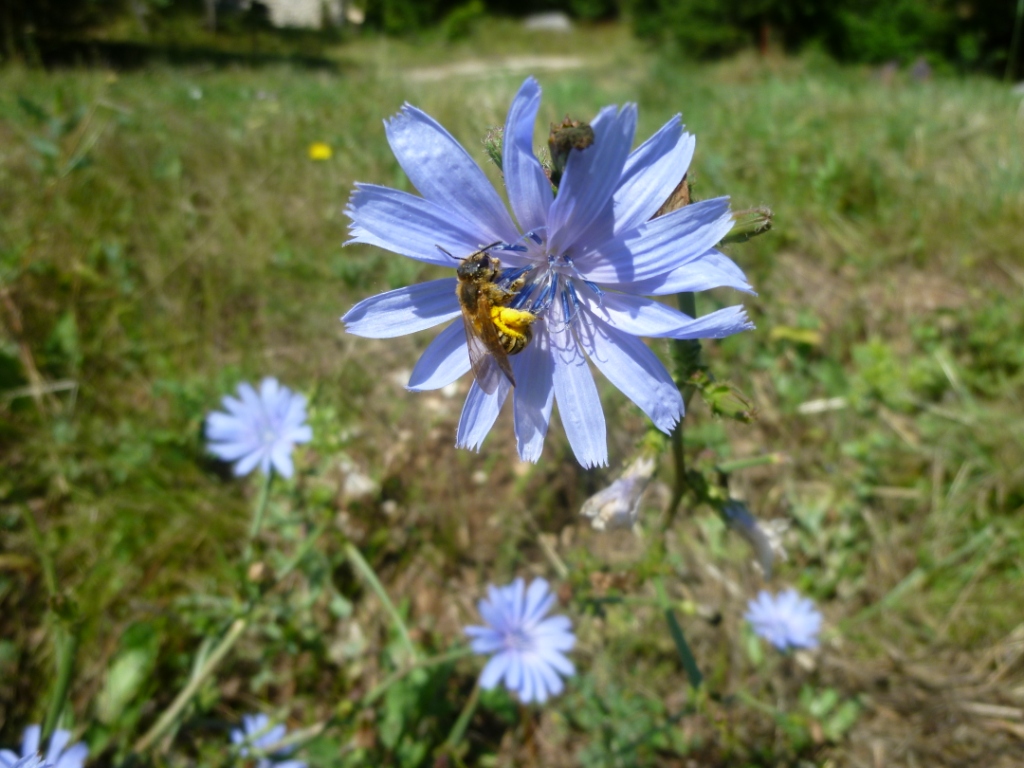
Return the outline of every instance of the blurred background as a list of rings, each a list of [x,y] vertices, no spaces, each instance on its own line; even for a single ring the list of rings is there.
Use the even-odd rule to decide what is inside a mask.
[[[814,0],[313,1],[5,0],[0,11],[0,747],[14,747],[67,682],[62,724],[91,746],[90,765],[240,765],[227,749],[229,729],[255,710],[311,734],[299,755],[311,766],[1021,766],[1024,753],[1024,418],[1024,61],[1019,0]],[[577,465],[556,419],[537,465],[519,463],[508,412],[476,455],[452,447],[468,379],[435,393],[407,393],[408,373],[433,333],[379,341],[346,336],[337,318],[365,296],[443,275],[444,271],[364,246],[347,247],[346,202],[356,180],[410,189],[384,138],[382,122],[408,101],[439,119],[501,184],[481,145],[528,74],[545,88],[535,144],[566,114],[586,121],[606,104],[639,103],[638,143],[678,112],[698,142],[690,177],[696,199],[730,194],[734,209],[771,206],[773,230],[728,250],[759,293],[755,298],[714,290],[697,296],[699,314],[743,301],[758,330],[703,345],[712,373],[744,394],[757,413],[750,425],[721,418],[696,399],[686,419],[686,453],[695,466],[771,455],[773,460],[732,474],[731,486],[785,552],[766,582],[745,543],[712,510],[689,503],[667,531],[661,525],[672,479],[668,458],[644,497],[636,530],[599,533],[578,515],[582,502],[616,478],[646,433],[641,413],[605,380],[597,378],[609,425],[610,467],[586,472]],[[501,690],[484,695],[456,749],[444,747],[473,688],[480,662],[467,657],[423,668],[371,696],[403,663],[403,630],[425,657],[460,646],[486,585],[519,576],[551,579],[578,633],[577,674],[561,698],[524,712]],[[274,488],[255,572],[238,569],[259,480],[238,480],[205,450],[202,421],[238,383],[272,375],[309,398],[314,441],[296,451],[296,476]],[[759,589],[787,586],[812,598],[826,617],[820,650],[783,658],[752,635],[741,616]],[[128,752],[192,675],[195,654],[237,616],[251,581],[269,585],[248,631],[196,694],[172,740],[135,759]],[[705,681],[693,692],[663,617],[665,599],[676,609]],[[358,547],[397,606],[401,629],[344,555],[347,543]]]

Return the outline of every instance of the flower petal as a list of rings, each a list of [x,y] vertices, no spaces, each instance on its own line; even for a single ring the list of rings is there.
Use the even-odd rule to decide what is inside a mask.
[[[554,398],[554,390],[552,384],[554,361],[548,342],[548,336],[538,321],[534,335],[534,342],[529,345],[518,355],[511,359],[517,383],[514,392],[514,422],[518,451],[521,460],[535,462],[540,458],[549,425]]]
[[[500,240],[511,242],[519,235],[501,199],[486,176],[465,150],[443,127],[427,114],[407,104],[395,117],[385,123],[387,138],[398,161],[414,186],[423,196],[444,210],[453,211],[466,221],[476,224],[480,236],[488,242]]]
[[[602,240],[598,239],[603,232],[608,237],[637,227],[650,219],[667,199],[687,171],[693,155],[695,140],[693,136],[682,131],[680,116],[676,115],[657,132],[629,155],[616,190],[602,218],[613,222],[611,232],[602,227],[594,232],[588,231],[577,243],[584,252],[600,245]]]
[[[644,297],[607,293],[598,301],[585,299],[586,306],[593,316],[618,331],[635,336],[681,339],[720,338],[753,328],[742,305],[725,308],[694,319],[673,308]]]
[[[508,652],[504,652],[495,655],[488,661],[481,673],[479,680],[480,687],[485,690],[489,690],[495,687],[502,677],[506,675],[509,669],[512,659],[512,654]]]
[[[533,150],[534,127],[541,97],[541,90],[536,80],[531,77],[526,80],[513,100],[506,120],[503,138],[503,172],[509,200],[521,229],[525,232],[546,226],[549,211],[553,198],[551,184]]]
[[[512,387],[506,378],[502,377],[497,390],[491,396],[484,392],[474,380],[466,399],[458,427],[456,447],[477,451],[492,427],[509,392]]]
[[[551,332],[554,360],[553,381],[555,398],[558,404],[559,415],[571,447],[579,463],[585,468],[606,465],[608,460],[605,419],[595,383],[585,358],[570,331],[566,329]]]
[[[637,114],[635,105],[629,104],[616,114],[615,107],[605,107],[591,123],[595,136],[593,144],[584,150],[571,150],[557,195],[548,215],[548,248],[551,253],[562,253],[582,237],[601,215],[614,192],[621,175],[635,132]]]
[[[742,271],[729,257],[716,249],[712,249],[699,258],[677,267],[667,273],[656,277],[638,281],[623,281],[616,285],[617,289],[628,293],[648,295],[665,295],[688,291],[695,292],[718,287],[729,287],[746,293],[755,294]]]
[[[671,432],[683,414],[683,399],[671,376],[657,357],[642,341],[634,336],[616,330],[586,313],[581,313],[578,335],[581,344],[598,369],[648,416],[658,429],[666,433]]]
[[[455,381],[470,370],[470,364],[463,322],[456,321],[438,335],[423,352],[413,369],[407,388],[411,391],[421,391],[439,389]]]
[[[531,626],[538,622],[550,609],[555,600],[555,595],[550,590],[548,582],[541,578],[536,578],[531,582],[526,594],[526,601],[523,616],[523,624]]]
[[[350,229],[351,239],[347,243],[367,243],[417,260],[449,267],[457,266],[455,259],[469,254],[485,243],[480,243],[481,234],[472,220],[467,221],[455,212],[444,209],[425,199],[407,192],[370,184],[358,184],[345,212],[353,221]],[[452,256],[444,254],[438,246],[448,251]]]
[[[576,259],[576,267],[584,277],[594,282],[615,287],[621,282],[646,280],[661,276],[706,254],[729,232],[733,224],[728,198],[717,198],[695,203],[662,216],[615,237]]]
[[[432,327],[458,316],[461,312],[455,290],[457,282],[456,278],[445,278],[414,285],[382,293],[359,302],[341,318],[350,334],[372,338],[392,338]]]
[[[615,226],[616,233],[631,229],[649,220],[665,202],[688,170],[695,148],[695,136],[682,130],[680,116],[676,115],[628,157],[617,189],[613,197]]]

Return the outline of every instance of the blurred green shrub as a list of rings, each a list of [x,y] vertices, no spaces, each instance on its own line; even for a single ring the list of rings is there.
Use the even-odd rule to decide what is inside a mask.
[[[1012,50],[1014,25],[1018,8],[1014,0],[841,0],[834,3],[818,3],[801,0],[630,0],[626,7],[632,17],[635,31],[640,37],[669,44],[687,57],[706,58],[731,53],[751,45],[765,46],[777,41],[790,50],[808,45],[819,46],[845,62],[880,63],[892,60],[908,61],[923,56],[934,62],[944,61],[958,67],[1021,75],[1021,49]]]

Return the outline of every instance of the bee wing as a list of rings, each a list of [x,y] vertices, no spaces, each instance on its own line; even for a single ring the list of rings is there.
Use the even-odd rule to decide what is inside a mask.
[[[478,384],[485,393],[492,394],[496,391],[503,375],[514,386],[515,382],[510,362],[501,344],[494,326],[489,323],[479,323],[464,308],[463,317],[466,333],[469,356],[473,372]]]

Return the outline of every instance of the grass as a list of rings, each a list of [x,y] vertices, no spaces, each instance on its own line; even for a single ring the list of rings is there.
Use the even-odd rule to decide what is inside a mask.
[[[137,72],[0,70],[0,530],[0,611],[0,744],[17,744],[23,726],[44,718],[60,627],[79,639],[66,723],[89,742],[98,765],[118,764],[184,684],[202,639],[219,636],[256,584],[266,591],[250,630],[200,691],[172,745],[151,759],[158,765],[227,765],[226,732],[247,711],[264,710],[298,727],[330,723],[305,749],[310,765],[432,765],[470,693],[479,664],[463,657],[413,671],[364,706],[360,702],[406,658],[401,633],[345,551],[353,543],[374,569],[424,657],[454,649],[485,583],[533,573],[555,579],[579,633],[578,677],[551,706],[520,712],[503,692],[485,694],[454,757],[468,764],[505,765],[1014,765],[1021,748],[1024,695],[1019,587],[1024,568],[1024,422],[1021,417],[1024,315],[1024,125],[1019,98],[992,80],[892,81],[816,59],[741,58],[708,67],[667,62],[643,53],[618,28],[600,27],[535,42],[494,21],[456,45],[355,40],[333,51],[343,70],[151,68]],[[337,316],[368,294],[435,276],[435,270],[363,247],[346,248],[345,202],[355,180],[408,187],[384,140],[381,121],[407,100],[429,111],[474,152],[488,126],[499,124],[523,73],[508,58],[538,52],[586,58],[583,69],[537,73],[545,90],[541,121],[592,115],[603,104],[639,101],[641,138],[679,110],[699,143],[692,177],[698,197],[731,194],[735,208],[769,204],[776,215],[773,233],[730,250],[760,293],[746,302],[759,330],[705,346],[714,372],[751,396],[760,417],[750,426],[715,419],[697,402],[687,420],[687,444],[695,460],[784,452],[789,461],[735,473],[732,492],[779,529],[788,554],[772,585],[794,585],[819,602],[828,626],[819,654],[776,659],[742,625],[745,602],[763,586],[744,545],[709,509],[684,509],[662,548],[655,546],[662,485],[646,496],[641,536],[595,533],[576,519],[581,502],[612,479],[645,431],[637,409],[600,381],[610,426],[611,469],[582,472],[556,427],[537,466],[516,462],[510,422],[502,418],[479,456],[452,449],[462,393],[409,394],[400,386],[430,334],[379,342],[344,335]],[[240,580],[238,568],[258,481],[236,481],[203,451],[201,420],[237,382],[273,375],[310,396],[315,442],[299,454],[297,479],[274,489],[257,571]],[[664,584],[706,679],[704,694],[691,695],[661,612],[657,584]],[[701,314],[737,299],[715,291],[697,298]],[[314,140],[332,145],[333,159],[316,163],[305,154]],[[436,69],[454,60],[480,65],[468,75]],[[50,595],[42,566],[50,559],[57,580]]]

